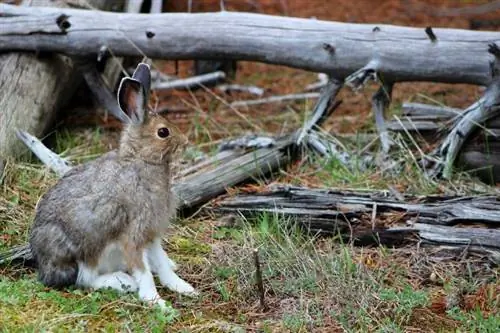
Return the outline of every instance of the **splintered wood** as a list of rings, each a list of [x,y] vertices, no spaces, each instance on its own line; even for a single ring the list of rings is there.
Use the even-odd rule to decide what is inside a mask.
[[[329,189],[312,189],[282,185],[277,185],[262,193],[250,193],[242,194],[220,201],[208,208],[220,214],[237,213],[247,217],[254,217],[266,213],[281,217],[280,221],[293,220],[299,223],[302,228],[314,234],[339,234],[345,239],[361,245],[380,244],[392,246],[419,240],[423,244],[431,244],[468,252],[485,255],[496,263],[500,263],[500,206],[496,196],[446,197],[433,196],[405,197],[403,202],[393,198],[390,192],[377,191],[369,192],[358,192]]]

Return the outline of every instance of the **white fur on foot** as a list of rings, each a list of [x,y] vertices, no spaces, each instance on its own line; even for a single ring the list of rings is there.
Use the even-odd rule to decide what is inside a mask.
[[[175,271],[177,268],[177,264],[172,260],[168,256],[161,246],[161,238],[156,238],[150,246],[147,251],[148,257],[148,261],[150,265],[152,272],[157,273],[162,269],[165,265],[170,267],[170,269]]]
[[[185,295],[194,296],[199,294],[190,284],[178,277],[174,270],[176,268],[176,264],[170,259],[161,246],[161,238],[156,238],[147,251],[148,260],[151,264],[151,266],[158,275],[162,285],[174,291]]]
[[[194,289],[195,288],[182,279],[174,272],[171,270],[169,271],[165,271],[159,272],[159,277],[161,284],[171,290],[187,296],[196,296],[200,293]]]
[[[100,275],[92,282],[92,287],[96,289],[107,288],[111,288],[121,292],[134,292],[138,290],[138,286],[135,280],[129,275],[123,272],[116,272],[112,273]]]
[[[165,254],[165,260],[173,271],[176,271],[178,268],[177,264],[171,259],[170,259],[166,253]]]
[[[164,302],[161,298],[157,291],[149,264],[148,265],[147,251],[144,251],[142,255],[144,270],[136,269],[133,270],[132,275],[137,283],[138,287],[138,293],[140,299],[149,303],[160,304],[164,304]]]
[[[99,274],[98,269],[89,267],[89,266],[82,262],[78,262],[78,274],[76,282],[77,286],[85,288],[92,288],[96,289],[107,288],[111,288],[121,292],[137,291],[138,286],[135,280],[129,275],[121,271],[119,271],[103,274]]]

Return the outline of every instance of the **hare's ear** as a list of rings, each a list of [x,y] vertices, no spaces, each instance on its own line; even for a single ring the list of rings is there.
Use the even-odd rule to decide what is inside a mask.
[[[142,84],[144,90],[147,98],[145,99],[148,100],[149,98],[150,91],[151,85],[151,74],[149,65],[145,63],[139,63],[136,68],[136,69],[133,74],[132,78],[138,81]]]
[[[141,124],[145,121],[147,113],[147,95],[141,83],[135,79],[126,77],[122,79],[118,91],[118,102],[121,109],[128,117],[131,123],[136,124]]]

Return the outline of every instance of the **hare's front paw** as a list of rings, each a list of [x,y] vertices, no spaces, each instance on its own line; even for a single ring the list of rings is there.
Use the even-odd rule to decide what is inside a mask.
[[[167,305],[166,301],[160,298],[158,298],[152,301],[149,301],[148,303],[153,306],[158,306],[161,310],[165,312],[172,309],[171,307]]]
[[[163,272],[159,275],[161,284],[166,287],[173,291],[177,292],[181,294],[193,297],[199,295],[199,292],[194,289],[195,288],[179,277],[172,271],[167,272]]]

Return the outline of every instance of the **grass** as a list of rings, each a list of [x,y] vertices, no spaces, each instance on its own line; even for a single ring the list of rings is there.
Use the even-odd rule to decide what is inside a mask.
[[[480,261],[439,261],[429,251],[411,246],[396,249],[378,248],[360,248],[344,243],[337,237],[319,238],[304,235],[293,223],[277,215],[265,214],[250,220],[239,218],[231,226],[218,218],[203,215],[180,221],[170,230],[165,245],[168,253],[180,266],[179,274],[202,292],[200,298],[188,299],[160,287],[159,292],[173,307],[165,314],[145,306],[133,295],[120,295],[112,291],[68,290],[58,291],[47,289],[38,282],[34,270],[16,267],[0,267],[0,331],[64,331],[233,332],[255,331],[269,332],[494,332],[500,325],[500,286],[498,282],[499,271]],[[425,177],[415,161],[420,157],[417,143],[403,136],[396,139],[396,148],[391,157],[398,162],[396,168],[385,170],[364,164],[363,153],[367,144],[358,137],[342,140],[342,144],[351,155],[352,162],[348,167],[336,158],[320,158],[311,153],[279,174],[275,180],[304,186],[387,190],[390,186],[402,193],[425,194],[448,193],[473,193],[474,181],[462,175],[448,182],[434,182]],[[37,199],[57,180],[54,175],[35,161],[8,163],[0,189],[0,251],[26,241]],[[214,153],[214,142],[222,137],[241,135],[248,127],[244,119],[230,110],[215,109],[221,105],[215,97],[206,97],[211,111],[204,114],[198,101],[190,102],[197,111],[194,119],[185,130],[192,141],[205,148],[193,150],[189,154]],[[52,138],[52,148],[75,164],[90,160],[108,150],[116,144],[104,130],[60,130]],[[242,113],[258,126],[273,132],[286,132],[303,124],[302,110],[310,111],[312,103],[291,103],[283,112],[283,106],[273,106],[274,110],[258,110],[255,116]],[[261,310],[255,281],[254,248],[259,250],[268,311]]]
[[[424,268],[407,266],[410,260],[402,260],[399,251],[384,248],[360,249],[342,243],[336,238],[318,239],[304,236],[291,222],[273,214],[264,214],[253,220],[241,220],[233,227],[222,225],[216,220],[195,218],[177,223],[166,243],[167,252],[182,266],[180,274],[203,292],[199,299],[184,298],[160,288],[160,292],[172,305],[172,311],[165,315],[140,303],[134,295],[119,295],[113,291],[51,290],[40,285],[33,271],[2,268],[0,283],[0,326],[3,331],[64,330],[84,331],[105,330],[204,332],[236,332],[248,329],[259,329],[264,332],[288,331],[293,332],[322,331],[402,332],[422,326],[421,317],[425,318],[426,329],[437,331],[471,331],[492,332],[498,325],[498,291],[492,289],[484,294],[491,297],[479,306],[468,309],[458,306],[441,313],[432,312],[436,291],[451,293],[455,285],[461,285],[469,296],[497,281],[497,272],[488,271],[489,280],[478,283],[473,269],[466,275],[443,265],[438,283],[427,285],[416,283],[409,272]],[[24,163],[9,166],[3,186],[1,221],[0,234],[10,236],[4,247],[25,241],[36,200],[55,179],[43,166]],[[337,185],[355,182],[369,186],[369,171],[348,171],[333,160],[323,171],[338,181]],[[259,309],[252,252],[255,247],[259,249],[262,266],[266,297],[270,309],[267,313]]]

